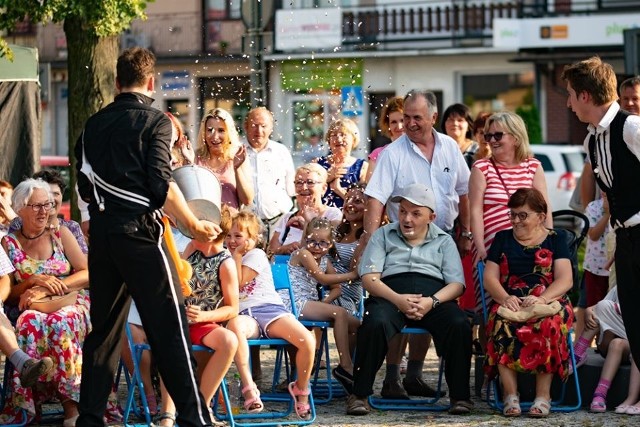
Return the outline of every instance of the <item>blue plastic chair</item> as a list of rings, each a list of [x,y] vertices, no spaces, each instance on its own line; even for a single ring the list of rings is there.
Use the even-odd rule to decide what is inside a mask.
[[[230,426],[247,427],[273,427],[285,425],[310,425],[316,420],[316,410],[312,391],[309,395],[310,415],[309,419],[291,419],[291,415],[295,413],[294,407],[295,403],[289,393],[279,393],[273,392],[282,368],[282,363],[285,363],[288,381],[293,381],[288,368],[286,349],[291,344],[284,339],[270,338],[248,339],[249,346],[275,346],[278,350],[274,372],[272,392],[260,394],[261,399],[265,404],[265,408],[262,412],[254,414],[243,413],[234,415],[228,410],[226,415],[217,414],[214,407],[214,412],[219,418],[228,422]],[[276,290],[287,292],[291,301],[295,301],[288,274],[288,267],[286,262],[276,262],[271,268]],[[284,409],[280,410],[276,409],[268,411],[266,405],[270,402],[280,403],[284,405]],[[297,318],[297,313],[293,305],[293,313]]]
[[[572,376],[576,394],[576,403],[572,405],[564,403],[566,395],[566,382],[562,384],[560,396],[551,402],[551,412],[571,412],[579,410],[582,405],[581,393],[578,374],[572,340],[571,331],[569,331],[567,338],[573,372]],[[498,399],[499,393],[498,377],[487,384],[487,403],[493,408],[502,412],[504,406],[502,401]],[[486,325],[488,318],[488,310],[483,282],[484,268],[484,264],[481,260],[477,265],[484,324]],[[520,405],[523,410],[527,410],[532,406],[533,402],[520,402]]]

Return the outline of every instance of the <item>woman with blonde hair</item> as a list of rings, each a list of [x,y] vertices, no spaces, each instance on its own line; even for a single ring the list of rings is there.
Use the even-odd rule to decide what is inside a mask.
[[[469,184],[469,198],[471,218],[471,228],[474,244],[474,265],[481,260],[485,260],[491,244],[496,234],[500,231],[512,228],[512,222],[508,216],[509,210],[507,204],[511,196],[520,188],[533,188],[538,190],[546,202],[547,210],[544,223],[548,228],[553,228],[552,211],[548,199],[546,181],[540,162],[534,158],[530,149],[526,126],[523,120],[513,112],[499,112],[491,115],[485,123],[484,138],[490,147],[492,156],[476,161],[472,166]],[[476,291],[477,311],[480,307],[480,295],[477,278],[473,281]]]
[[[254,195],[254,190],[250,178],[249,166],[245,161],[246,155],[245,148],[240,144],[238,134],[232,117],[225,109],[217,108],[207,112],[201,122],[197,140],[196,155],[196,163],[211,170],[220,182],[222,193],[222,203],[238,210],[241,205],[248,205],[252,203]]]
[[[349,119],[341,119],[332,121],[326,134],[326,140],[330,149],[330,154],[314,160],[328,171],[328,186],[323,197],[323,202],[327,205],[342,208],[347,190],[351,185],[364,182],[367,175],[368,164],[365,160],[356,158],[351,155],[352,150],[357,147],[360,141],[360,133],[355,122]]]

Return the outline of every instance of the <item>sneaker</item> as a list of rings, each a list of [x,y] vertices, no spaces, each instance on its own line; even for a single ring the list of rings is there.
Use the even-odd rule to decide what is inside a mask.
[[[386,399],[399,399],[397,400],[409,399],[409,395],[402,385],[399,378],[398,380],[384,381],[381,392],[381,396]]]
[[[34,359],[30,359],[25,362],[19,376],[21,384],[24,388],[32,387],[37,381],[40,376],[49,372],[53,367],[53,362],[51,358],[47,357],[43,357],[41,360]]]
[[[339,365],[332,370],[333,376],[337,379],[347,392],[347,393],[351,395],[353,391],[353,375],[349,373],[343,368]]]
[[[371,410],[366,397],[362,398],[352,394],[347,398],[347,403],[346,412],[348,415],[359,416],[368,415]]]
[[[409,378],[405,377],[402,384],[407,393],[411,396],[419,396],[432,398],[435,397],[444,397],[447,393],[443,391],[439,392],[430,387],[423,378],[419,377]]]

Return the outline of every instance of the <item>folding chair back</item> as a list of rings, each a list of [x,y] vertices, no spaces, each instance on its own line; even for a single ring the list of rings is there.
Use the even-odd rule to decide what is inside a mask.
[[[566,389],[567,382],[563,382],[561,386],[560,396],[551,402],[551,412],[572,412],[580,409],[582,404],[580,387],[571,333],[570,331],[567,337],[571,360],[570,361],[573,372],[573,382],[575,387],[576,401],[573,405],[565,403]],[[487,403],[495,409],[502,411],[503,404],[500,398],[498,379],[497,378],[487,384]],[[477,266],[484,322],[486,325],[488,318],[488,308],[486,304],[484,285],[484,262],[480,261]],[[525,410],[530,408],[533,402],[520,402],[521,407]]]

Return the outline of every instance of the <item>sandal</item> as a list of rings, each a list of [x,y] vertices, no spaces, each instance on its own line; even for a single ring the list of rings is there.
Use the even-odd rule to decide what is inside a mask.
[[[613,411],[617,414],[625,414],[627,410],[631,405],[619,405],[615,407],[615,411]]]
[[[288,387],[289,392],[295,402],[294,409],[299,418],[304,419],[308,419],[310,415],[310,404],[307,402],[299,402],[297,398],[300,396],[310,396],[310,389],[303,390],[299,389],[296,382],[291,382]]]
[[[537,397],[530,408],[528,414],[530,417],[537,418],[544,418],[548,416],[550,412],[551,406],[550,401],[546,399],[541,397]]]
[[[521,415],[521,409],[518,394],[508,394],[503,401],[504,407],[502,412],[505,417],[517,417]]]
[[[460,400],[456,401],[452,400],[451,405],[448,412],[453,415],[465,415],[470,413],[474,406],[473,402],[466,400]]]
[[[176,419],[175,414],[168,412],[162,412],[157,415],[153,420],[155,425],[160,427],[160,425],[161,421],[166,420],[170,420],[171,424],[168,426],[162,426],[165,427],[174,427],[176,424]]]
[[[607,406],[606,408],[606,403],[605,398],[600,395],[595,395],[590,405],[590,411],[593,412],[598,413],[602,413],[606,412]]]
[[[260,398],[260,391],[255,383],[251,383],[244,387],[241,391],[244,397],[246,393],[250,392],[254,392],[254,397],[248,399],[245,397],[243,406],[245,410],[249,413],[254,414],[263,411],[264,405]]]

